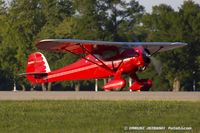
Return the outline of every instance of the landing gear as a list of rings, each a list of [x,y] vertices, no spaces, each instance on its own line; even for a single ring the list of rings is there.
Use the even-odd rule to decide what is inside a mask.
[[[132,85],[129,89],[129,90],[136,91],[140,90],[143,91],[149,91],[152,86],[152,80],[146,79],[138,79],[137,75],[134,73],[130,75],[130,76],[134,81]]]
[[[118,88],[124,88],[126,84],[126,81],[125,80],[121,78],[122,79],[114,79],[110,81],[105,85],[103,86],[104,90],[110,90]]]
[[[146,79],[142,79],[138,81],[135,81],[129,89],[133,91],[139,91],[137,90],[144,91],[149,91],[152,85],[152,80]]]
[[[130,91],[149,91],[152,86],[152,80],[146,79],[138,79],[137,75],[135,73],[131,73],[133,74],[130,74],[130,76],[134,82],[132,84],[129,88]],[[103,89],[106,90],[119,90],[123,89],[126,85],[126,82],[121,76],[122,71],[118,71],[114,77],[114,79],[110,80],[108,83],[103,86]]]
[[[115,78],[110,81],[105,85],[103,87],[104,90],[110,90],[119,88],[123,89],[126,85],[126,82],[121,76],[123,70],[121,69],[119,69],[114,76],[114,77]]]

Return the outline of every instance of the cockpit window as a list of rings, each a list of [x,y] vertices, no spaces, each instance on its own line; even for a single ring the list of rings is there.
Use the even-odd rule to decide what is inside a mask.
[[[113,57],[117,56],[118,52],[114,50],[107,50],[103,51],[101,56],[102,56],[103,59],[109,59]]]
[[[134,49],[128,49],[124,50],[121,54],[121,55],[123,58],[136,57],[139,55]]]

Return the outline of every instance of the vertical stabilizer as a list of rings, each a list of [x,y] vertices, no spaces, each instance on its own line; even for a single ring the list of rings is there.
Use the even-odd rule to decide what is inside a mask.
[[[30,54],[28,59],[26,71],[26,75],[28,80],[32,82],[39,83],[48,82],[44,80],[44,77],[47,77],[49,72],[50,72],[50,68],[47,61],[45,57],[42,53],[38,52],[37,52]]]

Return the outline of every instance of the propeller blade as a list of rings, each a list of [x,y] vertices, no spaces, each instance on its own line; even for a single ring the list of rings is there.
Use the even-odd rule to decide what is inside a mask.
[[[162,71],[162,66],[161,62],[154,57],[151,56],[150,58],[152,63],[155,68],[156,72],[160,75]]]

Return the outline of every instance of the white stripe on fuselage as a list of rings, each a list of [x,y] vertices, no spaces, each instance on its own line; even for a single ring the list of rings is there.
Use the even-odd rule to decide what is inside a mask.
[[[97,67],[97,65],[96,64],[92,64],[92,65],[87,66],[79,68],[78,68],[71,70],[59,73],[57,73],[47,76],[49,77],[44,79],[49,79],[58,77],[70,74],[79,72],[83,71]],[[103,62],[107,65],[112,65],[112,62],[110,61],[108,62]],[[114,64],[120,63],[122,61],[120,60],[116,61],[114,61]],[[132,58],[128,58],[123,60],[125,61],[123,62],[126,62],[130,60]],[[100,65],[103,63],[99,63]]]
[[[83,71],[94,68],[97,66],[95,65],[91,65],[89,66],[83,67],[71,70],[59,73],[56,73],[48,76],[48,79],[54,78],[66,75],[79,72],[82,71]]]

